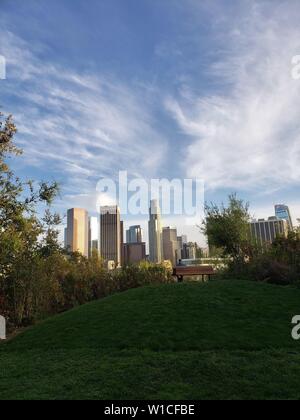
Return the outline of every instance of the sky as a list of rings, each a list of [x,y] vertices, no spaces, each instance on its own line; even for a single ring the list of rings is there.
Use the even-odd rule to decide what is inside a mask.
[[[96,190],[97,181],[103,177],[117,179],[119,171],[127,171],[130,178],[142,177],[148,180],[155,178],[199,178],[205,181],[205,200],[220,203],[232,192],[250,203],[251,215],[259,218],[274,215],[274,203],[284,203],[290,206],[294,221],[300,216],[299,180],[300,176],[300,81],[292,78],[292,58],[300,53],[300,6],[298,0],[243,0],[0,0],[0,55],[6,59],[6,80],[0,80],[0,105],[3,112],[13,114],[18,128],[17,143],[24,151],[24,155],[12,163],[16,172],[25,178],[59,181],[62,191],[54,206],[63,215],[69,207],[85,207],[94,215],[98,198]],[[164,218],[164,225],[177,225],[180,234],[188,233],[190,240],[203,241],[196,226],[185,226],[182,218],[169,216]],[[140,223],[146,230],[147,217],[125,218],[126,225]]]

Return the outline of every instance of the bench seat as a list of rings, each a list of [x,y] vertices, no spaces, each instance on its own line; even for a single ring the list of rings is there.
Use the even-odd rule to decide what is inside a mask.
[[[214,275],[216,274],[214,268],[211,266],[178,266],[174,268],[173,272],[173,276],[176,276],[179,282],[183,281],[183,278],[186,276],[190,277],[195,276],[201,276],[204,281],[204,277],[208,275],[209,279]]]

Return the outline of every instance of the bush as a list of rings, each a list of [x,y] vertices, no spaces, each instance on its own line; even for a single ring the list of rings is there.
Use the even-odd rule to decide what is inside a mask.
[[[119,290],[125,290],[129,289],[143,286],[151,284],[158,284],[169,283],[173,281],[172,272],[168,268],[163,265],[157,265],[144,262],[140,264],[128,266],[116,271],[114,275],[117,280],[119,284]]]
[[[10,329],[29,325],[40,319],[62,312],[91,301],[105,297],[118,292],[151,284],[162,284],[174,281],[170,270],[163,266],[144,263],[123,268],[110,272],[104,268],[102,260],[96,255],[89,259],[76,254],[69,256],[59,252],[46,257],[37,256],[26,264],[23,271],[18,264],[14,264],[14,271],[10,278],[0,282],[0,292],[1,312],[7,319]]]
[[[300,284],[300,242],[299,235],[291,232],[287,238],[281,237],[277,238],[272,244],[263,248],[258,248],[254,246],[251,253],[251,259],[240,261],[235,260],[230,262],[228,268],[223,275],[226,277],[231,277],[245,278],[250,280],[261,281],[279,285]]]

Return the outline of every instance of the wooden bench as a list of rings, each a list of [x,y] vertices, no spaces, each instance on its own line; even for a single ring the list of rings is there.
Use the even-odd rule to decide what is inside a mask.
[[[216,274],[214,268],[211,266],[176,266],[173,271],[173,276],[177,276],[178,282],[182,282],[185,276],[191,277],[194,276],[202,276],[202,280],[204,281],[204,276],[208,276],[210,281],[211,277],[212,276]]]

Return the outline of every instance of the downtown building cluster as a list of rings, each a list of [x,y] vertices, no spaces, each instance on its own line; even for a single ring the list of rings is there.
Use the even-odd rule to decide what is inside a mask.
[[[109,268],[138,263],[146,260],[158,264],[168,260],[174,267],[181,260],[190,260],[194,261],[201,256],[209,256],[209,251],[200,249],[196,243],[188,242],[186,235],[178,236],[176,228],[168,227],[163,227],[160,207],[157,200],[152,200],[150,204],[148,225],[149,255],[146,254],[146,243],[143,239],[143,232],[140,224],[129,227],[124,237],[124,224],[121,218],[119,206],[107,206],[101,207],[99,217],[89,217],[87,210],[74,208],[67,211],[67,227],[65,231],[65,248],[70,252],[77,252],[89,258],[95,251],[105,260]],[[251,220],[250,225],[250,232],[253,240],[260,245],[271,243],[279,236],[286,237],[293,228],[291,215],[287,205],[275,205],[275,215],[266,219]]]
[[[186,235],[178,236],[176,228],[166,227],[162,227],[161,211],[158,203],[155,199],[150,202],[148,229],[149,237],[149,255],[146,254],[146,242],[143,241],[143,232],[140,225],[131,226],[126,232],[126,236],[124,238],[124,224],[121,218],[120,210],[118,206],[104,206],[100,208],[100,213],[99,217],[89,217],[87,210],[75,208],[68,210],[67,215],[67,227],[65,230],[65,248],[70,252],[77,252],[89,258],[96,250],[107,263],[110,269],[122,265],[134,264],[147,260],[153,263],[161,263],[167,260],[174,266],[182,259],[196,259],[198,247],[196,243],[188,243]]]

